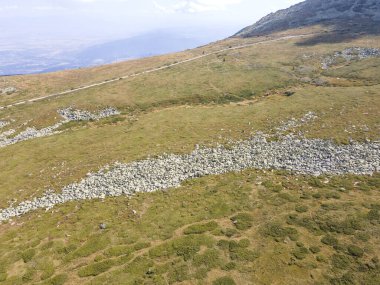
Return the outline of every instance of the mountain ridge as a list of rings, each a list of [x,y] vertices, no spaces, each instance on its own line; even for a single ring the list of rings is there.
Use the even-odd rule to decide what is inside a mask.
[[[266,35],[275,32],[296,28],[320,24],[331,26],[337,26],[341,27],[347,24],[360,24],[362,32],[364,30],[362,25],[365,23],[367,29],[374,29],[373,24],[380,23],[380,2],[375,0],[336,0],[332,1],[328,0],[308,0],[268,15],[264,17],[254,24],[243,29],[237,33],[232,37],[250,37]]]

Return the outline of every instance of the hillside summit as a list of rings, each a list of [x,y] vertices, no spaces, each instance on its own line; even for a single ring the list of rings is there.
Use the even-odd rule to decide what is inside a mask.
[[[277,11],[266,16],[253,25],[247,27],[238,32],[234,37],[250,37],[264,35],[279,31],[319,24],[339,26],[345,24],[360,24],[361,26],[365,23],[367,29],[371,29],[380,24],[380,1],[376,0],[308,0],[285,9]]]

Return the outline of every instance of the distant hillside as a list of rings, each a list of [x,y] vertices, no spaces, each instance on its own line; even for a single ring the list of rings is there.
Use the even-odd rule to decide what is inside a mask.
[[[250,37],[268,34],[289,29],[319,24],[340,26],[340,28],[349,26],[355,27],[361,31],[366,30],[372,31],[379,29],[380,23],[380,1],[376,0],[308,0],[291,7],[268,15],[253,25],[245,28],[237,33],[235,37]]]
[[[123,39],[109,41],[84,47],[73,47],[69,49],[53,47],[49,47],[42,49],[34,48],[13,50],[5,49],[0,51],[0,76],[7,75],[24,74],[45,73],[68,69],[73,69],[85,67],[94,66],[128,60],[176,52],[196,47],[226,37],[229,32],[223,31],[191,29],[183,29],[157,30]]]
[[[125,60],[176,52],[196,47],[200,45],[208,43],[208,38],[204,38],[191,36],[181,35],[177,33],[162,31],[156,31],[152,32],[125,39],[118,40],[105,43],[89,47],[79,52],[75,57],[80,64],[85,66],[97,64],[101,64]]]

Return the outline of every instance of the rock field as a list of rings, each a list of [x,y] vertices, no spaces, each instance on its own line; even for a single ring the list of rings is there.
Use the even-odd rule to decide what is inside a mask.
[[[49,136],[60,133],[57,129],[58,129],[63,125],[71,121],[80,121],[99,120],[108,117],[120,114],[117,110],[113,108],[109,108],[102,110],[98,113],[95,114],[87,111],[77,110],[69,108],[58,110],[58,113],[65,119],[51,126],[38,130],[34,127],[26,129],[15,136],[11,137],[9,136],[15,133],[15,130],[11,130],[0,134],[0,148],[15,144],[24,141],[37,138]]]
[[[15,87],[8,87],[0,89],[0,94],[3,95],[10,95],[18,91],[17,90]]]
[[[3,128],[9,124],[9,122],[5,121],[1,121],[0,119],[0,129]]]
[[[328,69],[328,68],[336,63],[338,59],[344,59],[345,61],[362,60],[367,58],[380,57],[380,49],[374,48],[356,47],[352,47],[344,50],[335,52],[334,54],[323,59],[322,64],[322,69]]]
[[[120,112],[113,108],[107,108],[103,110],[96,114],[87,111],[81,110],[77,110],[70,107],[71,108],[62,109],[57,112],[67,121],[81,121],[98,120],[112,116],[118,115],[121,113]]]
[[[60,193],[48,192],[44,196],[20,203],[18,206],[0,210],[0,221],[5,221],[38,209],[44,208],[48,210],[56,205],[71,201],[91,199],[103,199],[107,197],[115,197],[123,195],[132,195],[137,192],[149,192],[177,187],[185,180],[199,177],[249,169],[273,169],[286,170],[296,173],[313,175],[317,176],[323,174],[337,175],[350,174],[367,175],[380,171],[380,143],[352,143],[348,145],[337,145],[328,140],[316,139],[306,139],[298,136],[290,135],[283,136],[277,141],[267,140],[271,136],[260,133],[254,136],[249,140],[234,143],[229,149],[219,146],[215,148],[196,148],[192,153],[183,155],[168,155],[125,164],[117,163],[110,167],[108,166],[96,173],[89,173],[87,177],[78,183],[74,183],[64,187]]]

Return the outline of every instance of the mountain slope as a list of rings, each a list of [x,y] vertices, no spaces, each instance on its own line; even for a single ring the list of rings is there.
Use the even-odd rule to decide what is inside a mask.
[[[347,28],[347,24],[351,24],[355,23],[360,25],[360,31],[363,32],[367,29],[379,28],[380,22],[380,2],[376,0],[308,0],[291,7],[268,15],[253,25],[245,28],[237,33],[235,36],[240,37],[249,37],[263,35],[285,30],[319,24],[328,25],[340,25]],[[365,23],[365,29],[363,26]]]
[[[380,107],[380,36],[366,33],[349,41],[301,46],[300,42],[324,33],[321,29],[303,27],[300,37],[284,37],[272,33],[270,37],[246,38],[236,37],[184,52],[92,68],[29,76],[0,77],[0,89],[15,87],[15,93],[0,95],[1,104],[10,104],[69,89],[115,78],[112,82],[73,93],[18,105],[0,110],[0,221],[0,285],[36,284],[51,285],[73,284],[180,285],[323,284],[380,284],[380,174]],[[195,57],[197,59],[170,66],[170,64]],[[121,80],[121,75],[143,73]],[[148,73],[142,72],[163,66],[168,67]]]

